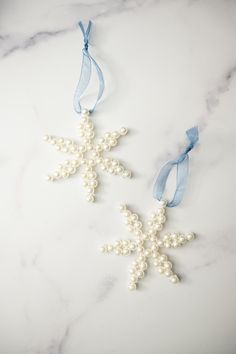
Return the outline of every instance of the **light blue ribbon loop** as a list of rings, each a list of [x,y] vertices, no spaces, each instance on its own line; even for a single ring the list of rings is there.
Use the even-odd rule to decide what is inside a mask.
[[[186,131],[186,134],[189,140],[189,144],[181,154],[175,159],[166,163],[161,169],[158,176],[154,186],[153,194],[154,198],[161,201],[165,190],[167,180],[172,169],[176,166],[177,170],[176,181],[176,187],[173,198],[170,202],[166,202],[168,207],[174,207],[178,205],[182,200],[184,192],[186,187],[188,175],[189,163],[189,158],[188,154],[194,147],[198,141],[199,137],[198,132],[198,127],[194,127]]]
[[[88,49],[89,47],[89,39],[92,23],[90,20],[86,29],[85,29],[83,24],[80,20],[79,25],[82,32],[84,39],[84,47],[82,51],[83,55],[81,71],[79,81],[75,92],[74,99],[74,108],[77,113],[81,113],[81,109],[82,110],[80,101],[89,84],[91,77],[92,64],[96,70],[98,78],[99,84],[98,92],[96,100],[93,108],[89,110],[91,114],[95,109],[97,104],[100,100],[103,94],[105,85],[104,80],[103,74],[101,69],[97,63],[90,54]]]

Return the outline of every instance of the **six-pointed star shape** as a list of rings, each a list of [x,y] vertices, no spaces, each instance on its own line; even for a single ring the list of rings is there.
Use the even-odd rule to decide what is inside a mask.
[[[44,140],[55,146],[57,150],[73,156],[73,159],[64,161],[64,163],[59,165],[57,170],[52,174],[47,176],[48,181],[59,181],[57,180],[68,178],[81,170],[83,184],[87,191],[87,200],[91,202],[95,201],[95,192],[98,185],[98,176],[96,168],[98,165],[103,170],[111,174],[131,178],[131,172],[126,169],[119,160],[106,157],[105,153],[115,147],[121,137],[127,134],[128,130],[124,127],[117,131],[105,133],[105,136],[99,139],[98,143],[94,143],[95,136],[94,127],[88,112],[90,111],[84,110],[80,121],[79,129],[83,142],[81,145],[72,140],[59,137],[45,135]]]
[[[117,241],[113,244],[106,244],[101,247],[101,251],[104,253],[110,253],[112,252],[118,255],[129,255],[132,253],[136,253],[137,257],[130,270],[131,275],[130,279],[129,288],[131,290],[135,290],[140,279],[141,279],[145,276],[145,272],[152,262],[155,267],[156,267],[160,274],[163,274],[169,278],[172,283],[176,283],[179,281],[179,277],[174,273],[172,264],[166,254],[163,253],[162,249],[175,248],[179,247],[194,239],[194,233],[189,233],[185,235],[181,233],[173,233],[165,234],[162,238],[159,233],[163,228],[166,218],[166,202],[162,200],[161,204],[156,213],[151,214],[151,218],[148,222],[148,227],[146,233],[144,230],[143,225],[138,215],[132,212],[124,205],[120,207],[120,209],[125,218],[125,222],[127,225],[130,232],[135,234],[137,240],[123,240]]]

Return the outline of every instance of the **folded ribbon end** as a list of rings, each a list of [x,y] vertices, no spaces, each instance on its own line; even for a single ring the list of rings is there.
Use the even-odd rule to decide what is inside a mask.
[[[199,139],[199,135],[198,128],[199,127],[195,126],[191,128],[186,131],[186,133],[190,142],[193,144],[193,148],[194,146],[197,142]]]

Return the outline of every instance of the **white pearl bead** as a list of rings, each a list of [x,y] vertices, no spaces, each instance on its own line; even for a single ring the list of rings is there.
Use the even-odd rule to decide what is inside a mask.
[[[138,246],[137,248],[137,252],[142,253],[144,249],[142,246]]]
[[[81,114],[87,116],[89,115],[89,110],[85,108],[84,107],[81,111]]]
[[[125,171],[124,170],[123,175],[124,178],[131,177],[131,175],[130,171]]]
[[[165,269],[171,269],[172,267],[172,263],[168,261],[166,263],[165,261],[163,265]]]
[[[189,233],[186,237],[188,241],[190,241],[194,239],[195,237],[194,233]]]
[[[163,227],[161,224],[155,224],[154,226],[154,230],[157,231],[161,231]]]
[[[128,290],[132,290],[131,291],[136,289],[136,284],[134,283],[130,283],[128,287],[130,289]]]
[[[162,200],[159,202],[162,207],[165,207],[167,204],[167,200]]]
[[[148,240],[148,235],[146,234],[142,234],[142,240]]]
[[[170,277],[172,273],[170,270],[165,270],[165,273],[164,274],[168,277]]]
[[[92,195],[88,195],[87,200],[87,201],[92,202],[96,201],[95,200],[94,196]]]
[[[154,259],[158,258],[159,254],[158,252],[153,252],[153,255],[152,255]]]
[[[130,279],[134,284],[137,280],[137,279],[135,275],[132,275],[130,278]]]
[[[120,130],[120,134],[122,135],[126,135],[128,133],[128,129],[124,127],[123,126]]]
[[[139,269],[136,273],[137,277],[140,279],[144,277],[144,272],[140,270]]]
[[[170,278],[170,279],[172,283],[176,283],[179,282],[179,279],[177,275],[172,275]]]
[[[160,255],[159,259],[161,260],[159,261],[165,262],[167,260],[167,256],[163,254],[161,255]]]
[[[120,134],[116,131],[112,133],[112,137],[117,139],[118,137],[119,139]]]
[[[145,256],[148,257],[151,255],[151,250],[147,249],[144,251]]]
[[[143,262],[145,259],[146,258],[142,255],[141,254],[138,258],[139,263],[140,262]]]
[[[120,208],[121,213],[122,212],[126,210],[126,206],[124,205],[120,205],[119,210]]]
[[[166,221],[166,217],[164,215],[162,216],[158,216],[158,222],[160,223],[164,223]]]
[[[124,212],[124,216],[127,217],[129,217],[131,213],[129,210],[125,210]]]
[[[146,270],[147,268],[147,263],[143,262],[142,261],[139,265],[139,268],[142,270]]]
[[[155,258],[153,262],[154,266],[158,266],[159,264],[159,263]]]

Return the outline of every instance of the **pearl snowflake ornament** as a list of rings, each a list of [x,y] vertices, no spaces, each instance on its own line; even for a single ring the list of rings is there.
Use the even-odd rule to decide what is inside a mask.
[[[129,255],[132,253],[136,253],[137,257],[130,270],[130,282],[128,288],[131,290],[135,290],[140,280],[144,277],[148,267],[152,264],[156,267],[159,273],[165,275],[173,284],[178,283],[180,279],[173,269],[173,266],[168,257],[161,249],[176,248],[184,245],[195,238],[194,233],[183,234],[181,233],[168,233],[161,237],[160,233],[166,221],[166,201],[160,201],[161,205],[155,213],[151,214],[151,218],[147,223],[148,225],[147,232],[144,232],[143,224],[140,220],[139,216],[131,211],[124,204],[119,208],[125,219],[125,223],[128,227],[128,231],[134,234],[137,240],[123,240],[117,241],[113,244],[106,244],[101,247],[101,252],[106,253],[113,253],[117,255]]]
[[[64,164],[60,164],[55,172],[51,175],[46,176],[48,181],[56,181],[68,178],[72,176],[81,170],[81,175],[83,180],[83,184],[87,192],[87,199],[90,203],[95,201],[95,192],[98,186],[98,175],[95,168],[99,165],[101,169],[113,175],[118,175],[127,178],[131,177],[131,172],[125,168],[119,160],[105,157],[105,153],[109,151],[117,145],[120,138],[128,133],[128,129],[123,127],[119,131],[107,132],[104,137],[99,139],[98,143],[94,143],[95,136],[94,127],[89,115],[89,111],[85,109],[82,112],[79,127],[80,136],[83,138],[83,144],[79,145],[74,141],[67,139],[45,135],[44,140],[55,146],[57,150],[73,156],[73,159],[64,161]]]

